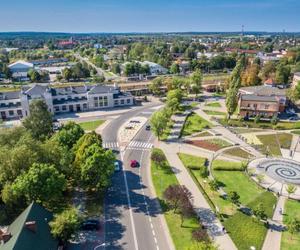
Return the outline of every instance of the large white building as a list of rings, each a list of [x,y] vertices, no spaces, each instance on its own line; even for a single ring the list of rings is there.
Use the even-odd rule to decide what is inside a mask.
[[[20,61],[22,60],[18,61],[9,65],[8,67],[10,70],[14,79],[17,79],[21,81],[25,81],[29,80],[28,75],[28,71],[34,67],[35,66],[31,63],[24,61]]]
[[[56,114],[66,112],[74,112],[89,111],[115,107],[134,105],[134,97],[129,93],[125,92],[121,92],[117,86],[107,86],[103,85],[87,86],[59,87],[53,88],[48,85],[41,85],[35,84],[32,86],[23,87],[21,91],[5,92],[0,92],[0,119],[13,119],[25,117],[29,115],[29,107],[32,100],[39,99],[44,100],[47,105],[50,112]]]

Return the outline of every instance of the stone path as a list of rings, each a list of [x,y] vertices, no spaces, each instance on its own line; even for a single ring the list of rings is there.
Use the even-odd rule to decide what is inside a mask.
[[[281,238],[282,232],[284,229],[284,227],[282,223],[283,221],[284,206],[286,199],[286,197],[280,196],[277,203],[276,208],[275,208],[272,220],[268,220],[270,227],[268,230],[267,235],[264,242],[262,250],[280,250],[281,242]]]

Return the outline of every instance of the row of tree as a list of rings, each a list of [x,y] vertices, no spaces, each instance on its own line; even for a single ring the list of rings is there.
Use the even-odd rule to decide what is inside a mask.
[[[69,196],[73,191],[75,187],[80,187],[90,192],[97,194],[101,194],[110,184],[111,175],[113,174],[115,157],[112,151],[103,148],[101,136],[94,132],[88,133],[84,133],[83,129],[77,124],[73,122],[65,124],[57,133],[53,133],[52,122],[52,115],[48,111],[47,105],[42,100],[32,101],[30,108],[30,115],[23,121],[23,127],[19,127],[0,131],[0,183],[1,199],[5,205],[5,210],[8,216],[17,213],[33,201],[41,204],[52,211],[62,211],[66,208],[71,217],[77,216],[75,209],[68,209],[69,205],[66,201],[65,196]],[[58,220],[62,220],[63,215],[57,215]],[[68,225],[59,225],[62,227]]]

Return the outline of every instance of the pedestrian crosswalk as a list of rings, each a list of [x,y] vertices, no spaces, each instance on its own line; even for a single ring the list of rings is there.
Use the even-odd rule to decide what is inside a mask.
[[[128,146],[127,148],[129,149],[142,150],[147,149],[145,150],[150,149],[154,146],[152,145],[154,144],[143,141],[131,141]]]
[[[102,144],[103,148],[107,148],[111,149],[116,150],[120,147],[119,146],[118,142],[103,142]]]

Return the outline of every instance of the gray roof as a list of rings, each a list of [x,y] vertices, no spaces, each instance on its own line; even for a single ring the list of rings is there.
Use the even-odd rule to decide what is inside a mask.
[[[259,86],[243,87],[239,89],[240,92],[244,94],[250,94],[264,96],[285,96],[286,94],[286,89],[280,89],[276,87],[261,85]]]
[[[33,85],[32,87],[26,90],[23,89],[24,93],[25,94],[29,96],[42,95],[45,93],[48,87],[47,86],[37,85]]]
[[[74,94],[83,94],[87,92],[91,87],[89,86],[68,86],[66,87],[61,87],[51,88],[52,95],[55,96],[59,95]]]
[[[278,102],[275,96],[263,96],[257,95],[248,94],[244,95],[241,95],[241,100],[246,101],[250,101],[267,102],[276,102],[276,103]]]
[[[20,91],[10,91],[8,92],[0,92],[0,100],[8,100],[19,99],[20,97]]]
[[[97,85],[93,87],[92,87],[90,91],[88,92],[91,94],[95,94],[108,93],[112,93],[116,90],[113,86]]]

